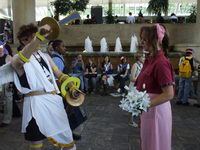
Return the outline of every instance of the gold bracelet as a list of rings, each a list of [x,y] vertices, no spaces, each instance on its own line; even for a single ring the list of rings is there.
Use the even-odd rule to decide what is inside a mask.
[[[58,71],[58,67],[56,66],[53,67],[53,71],[54,73],[57,69]]]
[[[26,63],[31,61],[28,59],[24,56],[23,57],[22,51],[19,51],[18,53],[18,57],[19,57],[21,61],[25,62]]]
[[[59,79],[60,84],[65,76],[66,77],[68,78],[69,76],[65,74],[62,74],[60,78]]]
[[[43,147],[43,144],[33,144],[35,145],[30,145],[30,148],[35,149],[37,149]]]
[[[40,41],[44,41],[46,38],[38,32],[37,31],[35,35]]]

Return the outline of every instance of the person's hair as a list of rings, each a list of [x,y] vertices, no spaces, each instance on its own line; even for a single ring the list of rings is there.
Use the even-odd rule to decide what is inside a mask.
[[[131,11],[130,13],[129,11],[129,15],[132,15]]]
[[[175,13],[172,13],[171,16],[176,16]]]
[[[52,42],[53,44],[54,40],[50,40],[48,43],[48,47]]]
[[[135,60],[138,61],[140,57],[143,57],[144,56],[144,52],[142,50],[138,50],[135,55]]]
[[[52,44],[53,50],[57,50],[55,49],[64,41],[60,40],[54,40]]]
[[[17,50],[18,52],[22,50],[24,47],[24,45],[19,45],[17,48]]]
[[[37,26],[32,23],[27,25],[22,25],[19,29],[18,34],[17,32],[17,37],[20,42],[22,38],[29,38],[27,37],[32,36],[32,34],[37,32],[38,30]],[[20,43],[22,44],[21,41]]]
[[[142,36],[142,34],[144,34],[145,40],[152,49],[152,51],[151,55],[155,56],[158,50],[157,47],[158,37],[157,33],[157,29],[155,25],[153,26],[145,26],[141,28],[140,33],[140,39]],[[169,47],[169,38],[167,33],[166,28],[164,25],[160,25],[163,26],[165,29],[165,34],[161,44],[160,45],[160,46],[164,52],[165,56],[167,56]]]

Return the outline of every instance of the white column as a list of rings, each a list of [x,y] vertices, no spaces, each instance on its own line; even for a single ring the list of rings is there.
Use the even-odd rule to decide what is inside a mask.
[[[25,24],[32,23],[30,22],[35,23],[35,0],[12,0],[12,4],[13,18],[13,29],[14,39],[14,43],[17,43],[16,35],[20,26]]]
[[[112,10],[112,0],[109,0],[108,7],[109,5],[109,10]]]

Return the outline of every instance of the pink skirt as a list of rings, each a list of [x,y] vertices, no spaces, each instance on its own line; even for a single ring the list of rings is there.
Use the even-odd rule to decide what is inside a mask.
[[[144,150],[171,150],[171,142],[172,124],[172,120],[171,105],[169,101],[154,107],[151,107],[148,112],[146,112],[142,113],[141,118],[141,127],[140,131],[141,139],[141,149]],[[151,99],[156,96],[158,95],[156,94],[149,94],[149,95]]]

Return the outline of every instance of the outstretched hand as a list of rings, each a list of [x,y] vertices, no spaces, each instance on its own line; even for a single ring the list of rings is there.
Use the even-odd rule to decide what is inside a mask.
[[[44,25],[40,27],[39,26],[39,31],[38,32],[45,37],[46,37],[52,32],[51,27],[47,24]]]

